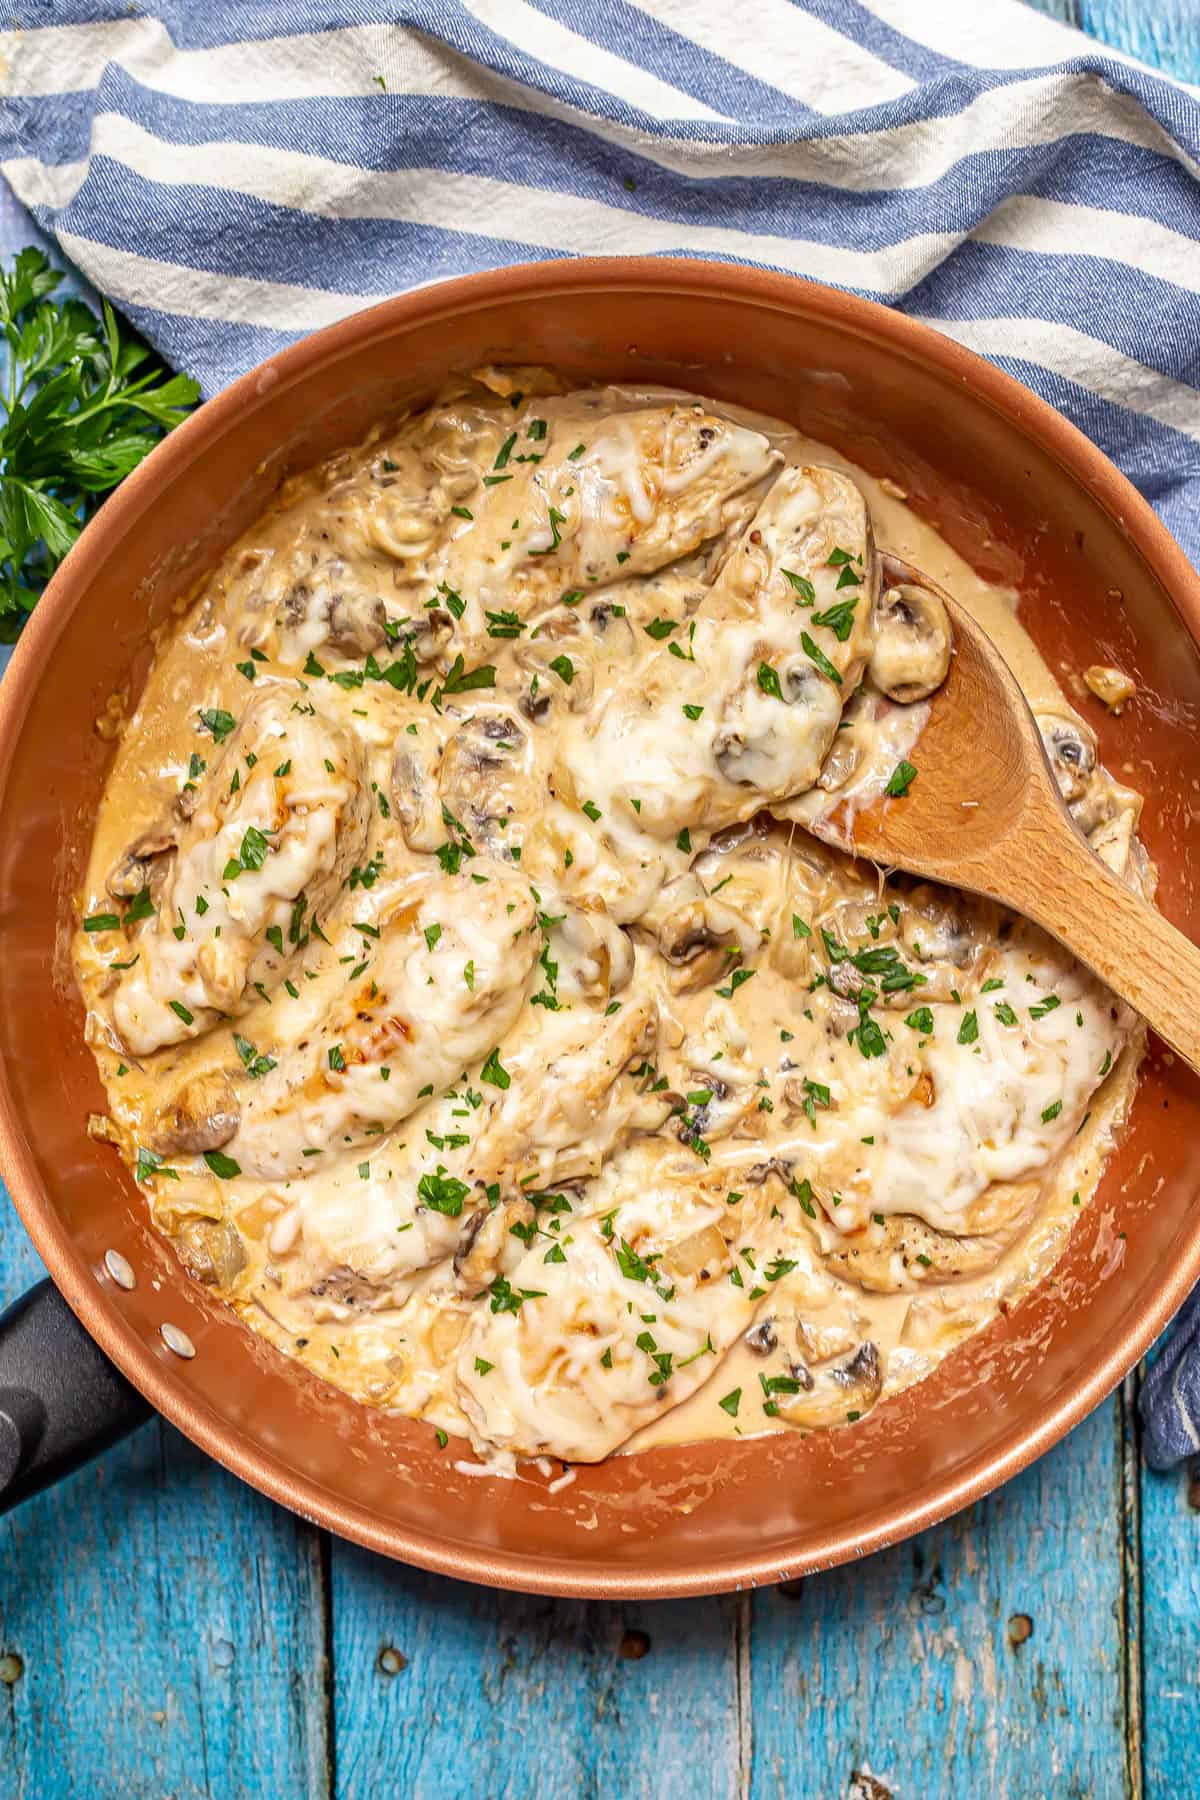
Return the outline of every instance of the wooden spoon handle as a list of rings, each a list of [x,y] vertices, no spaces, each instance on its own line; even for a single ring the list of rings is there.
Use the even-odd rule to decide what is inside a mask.
[[[1024,859],[1009,871],[1007,900],[1049,932],[1145,1018],[1160,1037],[1200,1074],[1200,950],[1146,901],[1120,881],[1073,830],[1064,829],[1043,845],[1044,855]]]

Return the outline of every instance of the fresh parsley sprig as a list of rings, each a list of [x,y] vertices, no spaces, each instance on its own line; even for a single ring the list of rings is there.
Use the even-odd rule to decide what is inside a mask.
[[[148,347],[118,323],[110,305],[103,299],[101,320],[81,300],[52,298],[62,279],[40,250],[26,247],[8,270],[0,269],[0,322],[7,348],[0,409],[0,637],[12,639],[97,505],[193,407],[200,389],[189,376],[169,372]]]

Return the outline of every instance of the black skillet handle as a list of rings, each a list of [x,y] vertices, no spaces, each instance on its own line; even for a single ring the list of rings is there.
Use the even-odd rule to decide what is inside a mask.
[[[104,1451],[151,1415],[151,1408],[116,1369],[83,1328],[51,1280],[38,1283],[0,1315],[0,1512],[6,1511]]]

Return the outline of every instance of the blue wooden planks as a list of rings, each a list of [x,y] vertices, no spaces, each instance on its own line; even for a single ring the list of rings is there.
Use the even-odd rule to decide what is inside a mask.
[[[928,1800],[1049,1793],[1106,1799],[1126,1794],[1125,1676],[1122,1624],[1126,1601],[1121,1500],[1120,1402],[1112,1401],[1036,1467],[974,1510],[894,1551],[793,1586],[709,1602],[613,1605],[565,1603],[484,1593],[381,1564],[346,1546],[332,1546],[337,1800],[394,1792],[418,1797],[555,1795],[750,1796],[752,1800],[848,1794],[854,1771],[869,1771],[902,1794]]]
[[[1195,0],[1077,0],[1082,27],[1098,38],[1185,81],[1200,82],[1200,9]]]
[[[1121,1622],[1124,1606],[1118,1400],[1103,1406],[1063,1444],[988,1500],[913,1541],[861,1563],[755,1599],[752,1631],[753,1800],[796,1795],[843,1796],[855,1770],[868,1770],[898,1794],[928,1800],[960,1800],[964,1796],[1087,1796],[1100,1800],[1125,1794],[1125,1712]]]
[[[1141,1666],[1143,1673],[1140,1701],[1139,1737],[1147,1800],[1200,1793],[1200,1464],[1157,1475],[1141,1466],[1134,1525],[1141,1600]]]
[[[94,1465],[0,1521],[0,1655],[19,1658],[20,1676],[0,1686],[0,1791],[6,1800],[56,1800],[71,1794],[128,1800],[233,1800],[262,1791],[286,1800],[316,1800],[327,1793],[324,1622],[319,1535],[227,1474],[172,1429],[154,1422]],[[1,1189],[0,1294],[12,1298],[41,1274],[40,1264]]]
[[[1102,42],[1182,80],[1200,83],[1200,7],[1195,0],[1026,0],[1038,10],[1080,28]]]
[[[371,1800],[378,1795],[404,1795],[407,1800],[525,1800],[538,1793],[581,1800],[644,1795],[650,1800],[738,1800],[748,1742],[748,1597],[647,1604],[564,1602],[494,1593],[383,1564],[348,1546],[335,1544],[332,1554],[337,1800]]]

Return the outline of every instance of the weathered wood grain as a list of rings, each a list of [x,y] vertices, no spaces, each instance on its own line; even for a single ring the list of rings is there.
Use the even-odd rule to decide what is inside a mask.
[[[1154,1474],[1138,1461],[1134,1464],[1140,1477],[1137,1495],[1137,1557],[1141,1594],[1140,1628],[1142,1657],[1140,1745],[1146,1800],[1174,1800],[1174,1796],[1200,1794],[1200,1461],[1167,1474]]]
[[[1074,26],[1080,26],[1079,12],[1080,0],[1027,0],[1035,9]]]
[[[1195,0],[1077,0],[1081,25],[1094,36],[1178,78],[1192,82],[1200,82],[1200,7]]]
[[[1200,7],[1195,0],[1025,0],[1037,10],[1081,28],[1095,38],[1189,83],[1200,81]]]
[[[923,1800],[1029,1800],[1036,1795],[1113,1800],[1125,1794],[1122,1617],[1123,1601],[1119,1402],[1104,1405],[1064,1443],[989,1500],[915,1540],[863,1563],[756,1597],[751,1638],[753,1753],[751,1800],[848,1794],[854,1770],[868,1770],[898,1795]]]
[[[348,1545],[332,1545],[337,1800],[368,1800],[393,1793],[409,1800],[526,1800],[540,1793],[558,1800],[738,1800],[747,1736],[746,1598],[625,1605],[558,1601],[493,1593],[381,1563]]]
[[[0,1657],[0,1719],[0,1792],[6,1800],[109,1800],[235,1800],[258,1792],[289,1800],[318,1800],[327,1793],[324,1615],[318,1534],[226,1474],[169,1427],[153,1423],[77,1476],[0,1520]],[[14,1297],[43,1271],[1,1188],[0,1296]]]

